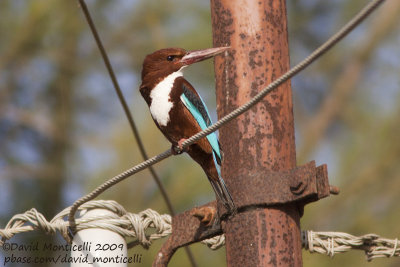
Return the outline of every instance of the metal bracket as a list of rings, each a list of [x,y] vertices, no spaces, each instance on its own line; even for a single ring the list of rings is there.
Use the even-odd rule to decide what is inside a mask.
[[[243,209],[253,206],[268,206],[296,202],[301,207],[309,203],[326,197],[331,194],[338,194],[339,190],[335,187],[331,187],[328,180],[327,165],[323,165],[316,167],[314,160],[304,165],[294,168],[295,169],[276,172],[272,171],[265,173],[250,176],[245,179],[233,179],[226,181],[239,213]],[[189,210],[177,215],[172,218],[172,234],[164,244],[157,255],[153,265],[158,267],[167,266],[170,259],[177,249],[180,247],[204,240],[223,233],[220,222],[221,218],[225,218],[229,215],[223,205],[214,201],[200,207]],[[206,226],[200,222],[199,218],[193,216],[198,209],[213,210],[217,209],[218,213],[211,226]]]
[[[205,205],[204,205],[176,215],[172,219],[172,233],[159,251],[152,266],[155,267],[163,267],[168,265],[168,263],[172,256],[178,248],[216,236],[222,234],[222,230],[219,218],[214,218],[214,222],[210,226],[206,226],[200,222],[199,218],[198,218],[193,215],[197,209],[202,208],[217,209],[217,205],[216,200]]]
[[[277,172],[271,171],[267,173],[254,174],[244,179],[230,179],[227,183],[235,203],[239,210],[249,206],[267,206],[283,204],[294,202],[299,202],[304,205],[329,196],[331,192],[337,194],[338,189],[332,190],[329,184],[326,164],[316,167],[314,160],[304,165],[295,168],[291,170],[286,170]],[[227,211],[222,205],[218,205],[219,210],[224,210],[219,214],[224,215]]]

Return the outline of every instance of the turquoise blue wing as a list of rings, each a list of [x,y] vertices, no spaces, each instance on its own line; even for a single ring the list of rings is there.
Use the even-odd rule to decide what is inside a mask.
[[[214,164],[218,173],[218,180],[208,178],[218,198],[220,198],[223,203],[232,213],[236,213],[236,208],[232,198],[221,176],[220,168],[221,160],[221,153],[217,135],[213,132],[206,137],[211,146],[213,151]],[[181,100],[185,106],[193,116],[202,130],[206,128],[212,124],[207,108],[200,96],[195,93],[189,89],[183,84],[183,92],[180,97]]]
[[[180,95],[181,100],[186,107],[193,116],[202,130],[203,130],[212,124],[207,108],[200,96],[197,95],[183,85],[183,92],[181,96]],[[221,158],[221,154],[218,140],[217,136],[214,132],[206,136],[213,150],[214,157],[216,157],[219,159],[213,158],[219,163]],[[216,164],[217,167],[220,164]]]

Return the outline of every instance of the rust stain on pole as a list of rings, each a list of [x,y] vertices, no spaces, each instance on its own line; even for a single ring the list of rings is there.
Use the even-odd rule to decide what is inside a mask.
[[[217,110],[220,118],[249,100],[264,87],[289,69],[289,57],[285,0],[211,0],[214,46],[231,46],[227,56],[216,58],[215,65],[217,92]],[[295,168],[296,164],[291,86],[290,82],[286,82],[249,111],[220,129],[220,139],[224,155],[223,176],[228,186],[233,192],[239,190],[239,181],[255,175],[266,174],[271,171],[289,170]],[[299,211],[295,204],[287,204],[267,208],[263,207],[247,209],[238,213],[235,217],[222,224],[226,237],[227,262],[229,266],[302,266]]]

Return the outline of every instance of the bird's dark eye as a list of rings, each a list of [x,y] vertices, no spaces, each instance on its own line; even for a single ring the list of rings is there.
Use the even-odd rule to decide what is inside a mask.
[[[168,62],[169,61],[173,61],[174,57],[175,56],[170,55],[168,56],[167,57]]]

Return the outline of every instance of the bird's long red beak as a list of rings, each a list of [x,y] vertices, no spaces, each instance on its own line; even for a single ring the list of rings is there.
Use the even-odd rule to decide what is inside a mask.
[[[201,61],[208,59],[217,55],[224,52],[230,48],[231,47],[217,47],[215,48],[211,48],[202,50],[198,50],[190,51],[181,59],[181,61],[184,65],[188,65]]]

